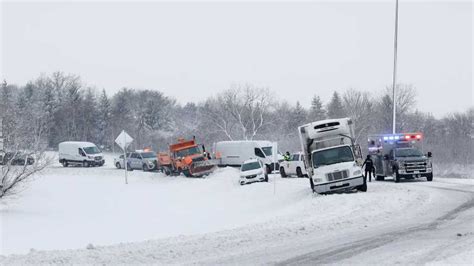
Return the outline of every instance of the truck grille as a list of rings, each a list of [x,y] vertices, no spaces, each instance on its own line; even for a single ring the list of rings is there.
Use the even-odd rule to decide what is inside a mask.
[[[337,180],[348,178],[348,172],[346,169],[345,171],[341,171],[330,173],[326,174],[328,181],[332,181]]]
[[[249,176],[246,176],[246,179],[252,179],[257,177],[257,175],[253,175]]]
[[[427,162],[425,161],[415,161],[411,162],[405,162],[404,165],[407,172],[411,172],[416,171],[425,172],[426,170]]]

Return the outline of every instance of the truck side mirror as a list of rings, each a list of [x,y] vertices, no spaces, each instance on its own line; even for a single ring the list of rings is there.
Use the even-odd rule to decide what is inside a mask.
[[[428,152],[427,155],[428,158],[431,158],[432,156],[432,152]]]

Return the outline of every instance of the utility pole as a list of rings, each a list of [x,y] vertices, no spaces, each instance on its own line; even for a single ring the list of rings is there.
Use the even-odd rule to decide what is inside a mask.
[[[395,134],[396,132],[396,86],[397,56],[397,51],[398,31],[398,0],[396,0],[395,21],[395,25],[394,46],[394,55],[393,76],[393,81],[392,88],[393,92],[392,96],[393,114],[393,128],[392,133]]]

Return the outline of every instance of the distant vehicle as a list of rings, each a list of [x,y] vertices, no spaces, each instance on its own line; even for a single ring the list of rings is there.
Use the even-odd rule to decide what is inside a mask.
[[[264,163],[267,168],[267,172],[271,173],[273,169],[277,169],[278,169],[278,162],[276,168],[273,159],[273,143],[269,141],[222,141],[214,144],[213,150],[219,166],[240,166],[247,160],[251,158],[258,158]],[[282,156],[279,156],[279,162],[282,158]]]
[[[96,145],[89,142],[69,141],[67,142],[63,142],[59,144],[59,161],[64,167],[68,167],[70,165],[80,165],[84,167],[96,166],[100,166],[104,165],[105,161],[102,153]]]
[[[169,152],[160,152],[158,155],[158,160],[159,168],[167,175],[178,175],[182,173],[187,177],[201,177],[213,172],[216,167],[216,163],[215,160],[211,160],[209,155],[205,150],[204,145],[200,145],[197,144],[194,138],[191,140],[187,140],[180,138],[178,142],[169,146]]]
[[[304,163],[304,155],[301,152],[297,153],[291,154],[290,161],[284,161],[280,162],[280,173],[281,177],[287,177],[292,175],[296,175],[298,177],[305,177],[307,174],[306,169]]]
[[[241,167],[240,172],[240,185],[243,185],[255,182],[268,182],[268,175],[266,171],[266,167],[262,162],[260,159],[250,159],[245,161],[244,161]]]
[[[144,171],[153,171],[158,169],[157,157],[156,152],[147,150],[137,150],[139,151],[131,152],[127,153],[127,169],[129,170],[140,169]],[[125,168],[124,160],[124,156],[123,154],[114,159],[114,164],[118,169]]]
[[[432,155],[430,151],[426,155],[422,153],[423,139],[423,133],[399,133],[397,134],[386,134],[370,135],[368,138],[368,150],[374,162],[376,180],[384,180],[385,177],[392,176],[395,182],[399,182],[401,178],[408,179],[426,177],[427,181],[433,181],[433,171],[431,159]]]
[[[11,165],[30,165],[34,164],[35,161],[33,157],[23,152],[0,152],[0,163],[1,165],[5,165],[9,163]]]
[[[364,181],[361,168],[362,158],[360,147],[354,140],[354,127],[352,121],[348,118],[332,119],[319,121],[300,126],[298,129],[306,167],[310,182],[310,186],[314,193],[325,193],[355,189],[366,192],[368,186]]]

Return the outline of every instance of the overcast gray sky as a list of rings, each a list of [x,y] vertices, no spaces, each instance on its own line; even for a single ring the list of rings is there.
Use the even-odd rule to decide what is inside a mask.
[[[342,91],[353,88],[379,93],[391,83],[393,58],[394,0],[379,2],[247,2],[181,2],[177,3],[157,2],[78,2],[74,3],[54,2],[25,3],[1,2],[1,78],[15,84],[23,84],[43,73],[49,74],[57,70],[80,75],[85,82],[113,93],[123,87],[158,89],[182,103],[204,99],[236,83],[250,83],[271,88],[280,97],[294,103],[298,100],[305,106],[309,106],[311,96],[318,93],[326,102],[334,90]],[[465,110],[473,105],[473,20],[472,1],[420,2],[400,0],[398,82],[414,85],[417,89],[418,109],[432,113],[438,117],[445,113]]]

